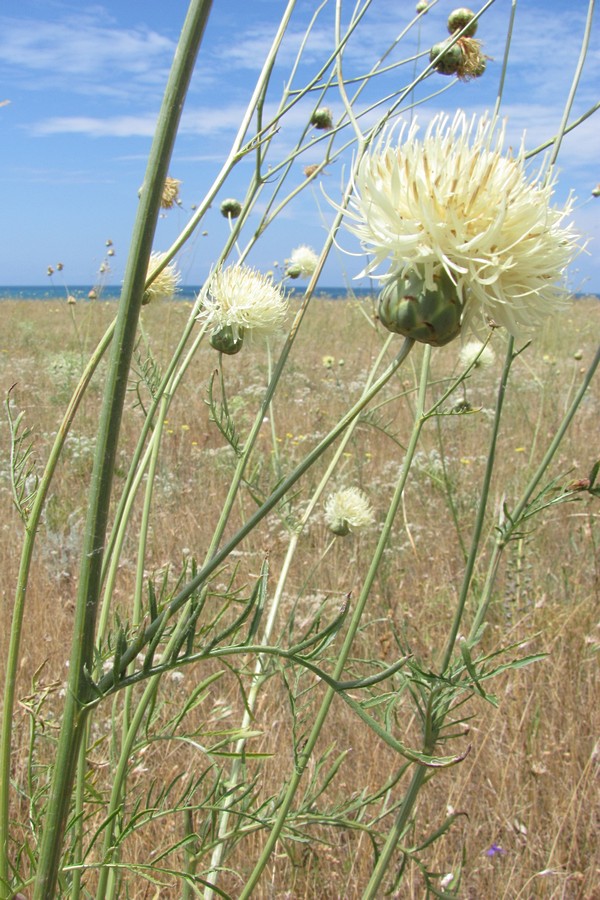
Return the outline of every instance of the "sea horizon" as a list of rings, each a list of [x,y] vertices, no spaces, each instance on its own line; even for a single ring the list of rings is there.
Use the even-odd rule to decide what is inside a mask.
[[[44,284],[40,285],[16,285],[0,286],[0,301],[13,300],[66,301],[70,295],[78,301],[85,301],[96,300],[107,302],[119,300],[122,285],[72,285],[68,287],[63,287]],[[377,287],[319,286],[314,295],[329,299],[345,297],[351,294],[362,297],[366,297],[377,293]],[[195,301],[200,289],[198,285],[180,285],[173,299],[175,301]],[[302,296],[305,290],[303,286],[290,285],[285,288],[292,295]],[[90,292],[94,292],[96,296],[90,296]]]
[[[0,285],[0,301],[18,300],[31,301],[66,301],[70,295],[77,301],[89,302],[93,300],[104,302],[116,302],[120,296],[122,285],[73,285],[68,287],[43,284],[36,285]],[[350,295],[363,298],[378,294],[378,285],[370,287],[341,286],[318,286],[315,292],[315,298],[332,299],[346,298]],[[176,302],[195,302],[200,288],[196,285],[180,285],[173,299]],[[600,293],[579,291],[573,294],[574,300],[592,297],[600,300]],[[292,296],[302,296],[305,290],[304,286],[288,285],[286,289]],[[90,297],[91,292],[95,295]]]

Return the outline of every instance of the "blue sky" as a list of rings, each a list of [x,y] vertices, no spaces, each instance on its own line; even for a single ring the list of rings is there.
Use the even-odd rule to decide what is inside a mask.
[[[47,267],[62,261],[67,284],[94,284],[110,238],[115,249],[108,281],[120,282],[153,129],[179,32],[187,7],[185,0],[110,0],[93,4],[72,0],[5,0],[0,11],[0,101],[10,101],[0,108],[0,151],[3,200],[2,284],[45,284]],[[158,223],[155,250],[166,249],[191,216],[191,208],[202,200],[227,154],[285,4],[282,0],[215,0],[183,116],[169,174],[181,180],[181,207],[170,210]],[[588,0],[519,0],[502,111],[508,118],[508,143],[517,146],[525,130],[527,148],[534,148],[552,136],[558,128],[577,62]],[[571,189],[577,196],[574,224],[589,240],[588,252],[579,256],[569,277],[574,290],[600,293],[600,200],[590,194],[600,179],[600,116],[598,112],[565,140],[558,161],[560,176],[555,202],[562,203]],[[249,261],[266,270],[282,260],[302,242],[320,250],[333,212],[322,191],[337,201],[349,157],[342,155],[328,167],[320,184],[301,193],[253,250]],[[463,84],[435,74],[416,89],[414,99],[448,88],[417,109],[423,123],[439,110],[479,113],[492,108],[497,94],[511,2],[496,0],[480,21],[478,34],[490,59],[484,77]],[[299,0],[280,60],[274,69],[266,109],[274,109],[308,20],[317,7],[322,7],[295,82],[300,87],[317,71],[332,45],[334,1]],[[360,75],[384,52],[414,16],[415,2],[374,0],[358,32],[348,46],[344,64],[344,76]],[[223,243],[229,227],[217,209],[219,200],[227,196],[242,197],[251,171],[250,163],[242,163],[234,171],[178,261],[186,284],[201,284]],[[400,42],[386,62],[391,64],[422,53],[447,36],[446,17],[459,4],[440,0]],[[586,64],[571,116],[575,119],[597,102],[600,82],[600,17],[597,13]],[[382,74],[362,95],[358,109],[403,87],[427,64],[426,55]],[[292,108],[272,145],[273,166],[289,152],[310,114],[314,97]],[[346,285],[361,268],[361,260],[334,250],[322,278],[322,285]],[[313,131],[305,152],[292,167],[290,185],[301,183],[303,166],[319,162],[323,152],[322,134]],[[334,87],[324,102],[338,115],[343,107]],[[248,224],[248,238],[259,220],[260,204]],[[355,4],[346,3],[345,19]]]

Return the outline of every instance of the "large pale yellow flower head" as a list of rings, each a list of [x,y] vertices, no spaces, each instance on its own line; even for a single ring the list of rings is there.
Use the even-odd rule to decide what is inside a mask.
[[[569,219],[573,203],[570,197],[562,208],[551,205],[556,176],[542,168],[532,178],[527,175],[523,143],[516,156],[503,152],[505,126],[484,117],[468,119],[461,111],[451,120],[445,115],[436,116],[420,139],[417,124],[388,129],[359,164],[346,223],[372,258],[362,273],[388,280],[393,277],[422,278],[426,290],[435,291],[446,275],[455,286],[462,309],[463,326],[482,314],[517,336],[536,328],[544,317],[562,307],[568,296],[565,283],[565,270],[581,247]],[[378,275],[375,271],[385,264],[388,272]]]
[[[272,278],[246,265],[237,264],[217,269],[209,279],[208,288],[199,317],[216,331],[226,328],[231,330],[233,338],[237,339],[245,334],[267,336],[275,332],[280,328],[287,310],[287,299],[280,287],[274,284]]]

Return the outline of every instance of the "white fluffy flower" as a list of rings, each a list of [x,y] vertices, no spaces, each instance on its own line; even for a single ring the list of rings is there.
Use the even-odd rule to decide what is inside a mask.
[[[205,320],[214,332],[224,328],[230,328],[234,339],[238,339],[246,333],[267,336],[279,329],[287,310],[287,300],[281,289],[273,283],[272,278],[263,274],[248,266],[238,264],[216,270],[211,277],[208,285],[207,292],[199,318]]]
[[[478,121],[459,111],[451,122],[444,114],[435,117],[420,140],[416,124],[401,128],[396,141],[394,129],[385,131],[372,152],[360,161],[348,214],[350,228],[373,258],[361,274],[370,274],[385,262],[390,268],[380,278],[415,273],[424,279],[426,289],[432,290],[443,269],[450,276],[464,305],[463,324],[481,312],[516,335],[536,327],[544,316],[559,310],[566,300],[565,270],[581,247],[571,224],[564,224],[572,209],[572,198],[561,208],[550,206],[556,176],[547,177],[542,168],[532,180],[527,177],[523,144],[517,156],[503,155],[504,127],[484,116]]]
[[[289,276],[294,278],[301,277],[310,277],[316,269],[318,262],[318,255],[312,248],[306,245],[300,245],[292,251],[289,261],[287,272]]]
[[[370,525],[374,520],[373,512],[367,497],[362,491],[354,487],[350,487],[338,491],[328,497],[325,506],[325,520],[331,531],[340,536],[345,536],[352,529]]]
[[[145,292],[143,301],[144,305],[155,301],[172,299],[177,290],[181,277],[174,262],[169,262],[161,271],[152,282]],[[149,277],[165,257],[165,253],[152,252],[149,260],[148,271]]]
[[[460,363],[464,368],[468,368],[473,365],[476,368],[486,369],[492,366],[495,361],[495,353],[489,345],[484,345],[478,341],[470,341],[462,347],[460,354]]]

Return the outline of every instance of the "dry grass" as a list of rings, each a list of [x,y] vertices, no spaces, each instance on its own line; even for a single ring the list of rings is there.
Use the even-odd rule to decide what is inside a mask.
[[[600,898],[600,873],[598,780],[600,709],[597,702],[600,580],[600,514],[588,497],[559,507],[507,551],[490,617],[486,648],[528,642],[523,652],[548,652],[546,661],[500,677],[493,685],[497,708],[480,699],[470,700],[471,731],[443,753],[472,749],[462,764],[437,774],[424,788],[418,806],[414,842],[444,821],[447,805],[462,813],[450,831],[422,855],[431,871],[450,872],[464,859],[461,898]],[[468,400],[479,412],[428,423],[417,466],[369,604],[356,655],[392,663],[404,647],[434,667],[450,623],[463,569],[462,544],[467,546],[483,468],[503,344],[500,332],[492,342],[499,359],[493,369],[475,373],[468,385]],[[31,581],[18,697],[28,696],[35,672],[44,666],[38,681],[53,688],[39,714],[46,728],[35,759],[41,765],[48,756],[64,678],[77,577],[77,558],[101,387],[94,383],[78,416],[50,497]],[[201,350],[171,407],[160,465],[147,565],[148,574],[180,568],[183,550],[202,560],[234,465],[208,415],[205,386],[216,361],[213,351]],[[355,303],[318,301],[310,308],[276,398],[274,416],[281,470],[286,473],[359,395],[382,340]],[[42,462],[85,356],[114,313],[114,306],[3,302],[0,384],[4,394],[16,381],[13,397],[35,431],[37,456]],[[491,509],[513,502],[534,468],[594,351],[600,324],[600,305],[582,300],[514,364]],[[303,843],[287,840],[273,860],[255,897],[359,898],[372,866],[372,845],[366,832],[320,824],[303,825]],[[329,618],[347,595],[357,595],[376,540],[376,530],[337,541],[322,563],[318,563],[329,538],[320,513],[304,534],[288,580],[280,631],[292,612],[297,635],[323,603]],[[410,429],[412,402],[421,351],[418,347],[387,391],[378,417],[395,439],[364,421],[355,432],[335,485],[357,485],[367,492],[382,523]],[[337,702],[319,747],[349,752],[344,765],[318,804],[320,814],[363,790],[377,791],[399,762]],[[293,763],[291,717],[281,678],[272,677],[263,690],[255,721],[262,734],[250,748],[273,755],[254,767],[260,797],[269,798]],[[0,424],[1,594],[0,653],[4,659],[20,545],[20,525],[11,504],[8,478],[8,427]],[[586,476],[598,455],[599,391],[595,384],[581,407],[549,474],[569,480]],[[165,784],[178,773],[200,773],[208,764],[198,751],[172,740],[154,742],[131,761],[130,796],[147,789],[152,777]],[[274,513],[238,548],[235,585],[245,597],[267,550],[274,583],[290,536],[284,522]],[[252,420],[267,372],[264,352],[248,348],[225,363],[230,402],[241,432]],[[189,717],[192,727],[234,727],[244,713],[236,678],[224,676]],[[144,324],[157,357],[165,362],[189,311],[183,303],[144,309]],[[131,842],[125,856],[141,861],[182,834],[182,816],[148,824]],[[99,790],[107,790],[111,708],[107,704],[95,718],[91,773]],[[157,721],[166,723],[209,668],[197,665],[178,682],[165,678]],[[225,876],[221,885],[235,897],[264,840],[263,831],[250,832],[227,863],[242,874]],[[266,492],[279,478],[267,423],[255,453],[256,488]],[[115,595],[122,611],[126,611],[134,574],[136,509]],[[15,723],[15,779],[25,787],[29,719],[22,704]],[[142,417],[132,403],[126,412],[116,482],[118,488]],[[457,348],[453,345],[433,353],[434,397],[456,364]],[[412,707],[402,700],[396,710],[397,734],[405,743],[419,745]],[[297,516],[323,470],[322,462],[304,478],[288,512]],[[180,887],[164,887],[159,895],[133,874],[128,881],[130,897],[179,897]],[[413,865],[395,896],[414,899],[425,896],[421,874]],[[247,492],[241,498],[229,531],[255,508]],[[442,453],[456,509],[455,524],[439,470]],[[322,690],[317,685],[302,701],[309,722]],[[27,809],[24,799],[13,810],[27,834]],[[217,591],[232,573],[231,568],[214,579]],[[365,822],[382,807],[379,800],[367,809]],[[504,851],[492,857],[485,854],[494,842]],[[323,365],[323,356],[335,357],[332,369]],[[402,781],[388,800],[400,799]]]

